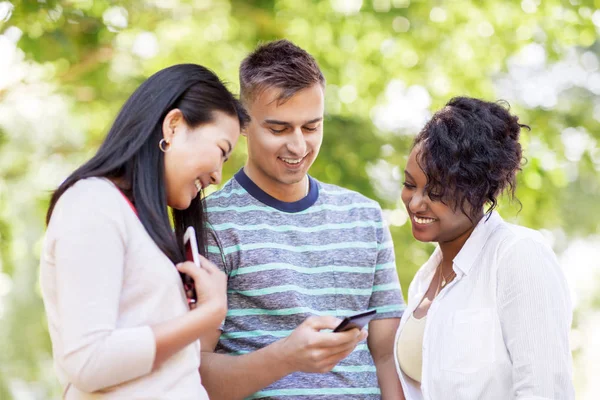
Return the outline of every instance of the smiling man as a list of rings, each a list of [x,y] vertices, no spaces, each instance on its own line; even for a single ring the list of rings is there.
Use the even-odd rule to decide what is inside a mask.
[[[306,52],[288,41],[282,40],[261,46],[241,63],[240,78],[242,99],[252,119],[246,130],[248,157],[246,164],[222,189],[207,199],[208,218],[213,229],[209,239],[209,256],[228,276],[228,314],[222,329],[202,338],[202,380],[212,399],[264,398],[273,399],[394,399],[402,396],[393,360],[393,339],[403,307],[390,234],[383,222],[380,205],[358,193],[318,181],[307,174],[318,154],[323,138],[324,95],[325,80],[315,60]],[[373,308],[378,311],[367,332],[356,329],[339,333],[331,332],[344,317]]]

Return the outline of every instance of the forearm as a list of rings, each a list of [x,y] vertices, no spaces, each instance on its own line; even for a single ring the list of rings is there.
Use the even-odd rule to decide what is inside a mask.
[[[383,319],[371,321],[368,342],[369,348],[375,364],[379,383],[382,395],[382,399],[387,400],[395,399],[400,399],[404,400],[404,397],[400,381],[396,371],[394,356],[395,342],[395,334],[399,324],[400,318]]]
[[[221,309],[217,306],[210,304],[197,306],[197,308],[181,316],[152,327],[156,343],[156,352],[153,367],[155,369],[168,358],[199,338],[205,332],[216,328],[224,317],[227,309]]]
[[[202,352],[202,358],[200,371],[203,385],[206,389],[210,398],[229,400],[242,399],[264,388],[293,372],[281,357],[282,352],[279,348],[281,340],[257,351],[238,356],[233,356],[208,352]]]
[[[388,356],[382,357],[375,362],[378,380],[380,387],[383,400],[403,400],[405,399],[400,381],[396,371],[396,368],[393,354],[389,354]]]

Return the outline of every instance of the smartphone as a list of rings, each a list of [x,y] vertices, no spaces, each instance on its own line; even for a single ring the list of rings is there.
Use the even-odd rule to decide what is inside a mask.
[[[200,262],[197,241],[194,227],[190,226],[185,231],[183,239],[186,260],[192,262],[200,268]],[[197,300],[197,297],[194,283],[192,278],[182,273],[181,276],[186,294],[188,298],[188,304],[195,304]]]
[[[370,322],[375,315],[377,311],[374,309],[363,312],[351,316],[345,317],[342,321],[332,332],[343,332],[352,329],[356,328],[360,330]]]

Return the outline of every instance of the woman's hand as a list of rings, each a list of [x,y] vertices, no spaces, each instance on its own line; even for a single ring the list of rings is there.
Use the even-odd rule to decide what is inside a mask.
[[[200,267],[191,262],[184,262],[176,266],[179,271],[186,274],[193,279],[197,295],[197,302],[195,308],[190,312],[152,327],[156,342],[156,353],[153,368],[157,368],[168,358],[203,335],[218,328],[221,323],[225,318],[227,311],[227,277],[211,262],[205,258],[200,256],[201,263]]]
[[[196,266],[193,262],[186,262],[177,264],[177,270],[193,278],[197,296],[197,302],[193,308],[201,308],[206,311],[217,313],[221,321],[224,319],[227,311],[227,276],[221,271],[210,261],[199,254],[200,263],[200,267]]]

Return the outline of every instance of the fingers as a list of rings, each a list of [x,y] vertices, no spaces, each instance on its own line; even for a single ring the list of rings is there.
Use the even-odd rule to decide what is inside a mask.
[[[307,347],[314,349],[323,349],[328,352],[337,348],[345,348],[345,346],[354,347],[360,341],[366,339],[366,331],[361,331],[354,329],[343,332],[327,332],[319,330],[321,329],[331,329],[338,325],[340,320],[331,316],[325,316],[321,317],[308,317],[297,329],[299,334],[294,336],[298,338],[303,337]]]
[[[315,347],[323,347],[330,348],[354,342],[354,346],[359,341],[365,340],[368,335],[366,329],[361,330],[353,329],[342,332],[320,332],[324,329],[333,329],[338,326],[341,320],[332,316],[313,316],[306,319],[301,326],[310,328],[311,330],[316,331],[317,335],[313,339]]]
[[[333,347],[321,347],[317,349],[313,349],[311,352],[311,365],[310,370],[313,372],[327,372],[329,371],[342,360],[352,353],[359,341],[352,341]]]
[[[333,329],[338,326],[341,320],[332,316],[312,316],[304,320],[303,325],[310,327],[314,330],[319,331],[325,329]]]
[[[205,257],[201,255],[199,255],[200,262],[200,266],[206,270],[210,273],[222,272],[221,271],[214,263],[213,263]]]
[[[340,348],[338,352],[334,352],[322,360],[321,360],[320,364],[323,366],[324,372],[330,371],[336,365],[351,354],[355,347],[356,346],[347,346],[344,348]]]
[[[190,276],[195,282],[198,278],[200,280],[202,275],[207,273],[206,271],[201,268],[199,268],[192,262],[187,261],[176,265],[177,270]]]

